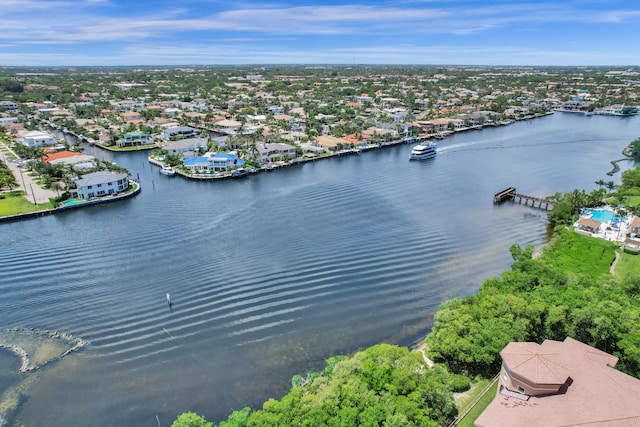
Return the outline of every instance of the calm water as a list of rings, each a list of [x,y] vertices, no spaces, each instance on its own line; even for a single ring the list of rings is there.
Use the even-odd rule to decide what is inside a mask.
[[[611,167],[609,161],[620,158],[622,147],[640,135],[640,118],[589,117],[559,113],[543,119],[453,136],[440,142],[440,154],[430,162],[408,162],[411,146],[400,146],[251,176],[245,179],[220,182],[195,182],[163,176],[146,162],[146,153],[112,154],[94,150],[100,158],[114,160],[140,177],[144,191],[133,200],[26,221],[0,225],[0,325],[65,331],[88,340],[91,346],[44,370],[19,416],[28,427],[52,426],[140,426],[169,425],[179,413],[191,409],[217,422],[246,405],[255,407],[268,397],[283,395],[293,375],[320,369],[328,356],[351,353],[381,341],[409,346],[425,336],[439,304],[450,298],[476,292],[483,279],[500,273],[510,265],[509,245],[542,244],[546,237],[546,213],[519,205],[492,206],[492,194],[511,185],[527,195],[543,196],[576,188],[592,189]],[[165,304],[165,292],[172,293],[173,311]],[[623,170],[634,165],[622,162]],[[6,383],[14,382],[5,372]]]

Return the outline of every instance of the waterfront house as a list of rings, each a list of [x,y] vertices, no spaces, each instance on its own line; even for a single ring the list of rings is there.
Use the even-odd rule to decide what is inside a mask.
[[[438,118],[440,119],[435,119],[427,121],[427,123],[431,124],[434,132],[439,134],[447,132],[449,129],[449,119],[443,118]]]
[[[75,181],[76,189],[71,190],[72,197],[83,199],[90,199],[107,195],[115,194],[123,192],[128,188],[129,184],[128,178],[126,173],[115,173],[107,171],[100,171],[84,175],[79,179]]]
[[[279,160],[288,159],[294,159],[296,156],[296,151],[295,146],[282,143],[263,143],[261,144],[257,144],[255,152],[256,160],[261,163],[266,163]]]
[[[168,154],[172,154],[185,153],[191,151],[197,151],[200,149],[206,150],[208,147],[208,138],[188,138],[175,141],[172,141],[162,147]]]
[[[208,160],[209,166],[209,170],[218,171],[224,171],[244,166],[245,162],[232,153],[219,153],[213,154],[209,153]]]
[[[303,143],[299,145],[302,149],[304,154],[307,155],[317,155],[321,154],[325,152],[325,149],[321,147],[314,145],[311,143]]]
[[[545,340],[542,344],[531,342],[511,342],[500,352],[503,362],[499,377],[499,384],[496,396],[492,402],[475,421],[476,427],[546,426],[640,426],[640,380],[614,369],[619,358],[569,337],[562,341]]]
[[[342,139],[327,135],[321,135],[317,137],[315,141],[316,145],[321,147],[328,151],[336,151],[343,148],[345,143]]]
[[[56,142],[53,136],[46,132],[38,131],[31,131],[23,134],[19,141],[20,143],[29,147],[38,147],[56,145]]]
[[[184,166],[192,172],[225,171],[244,166],[245,162],[232,153],[207,153],[203,156],[185,158],[183,161]]]
[[[152,137],[144,132],[137,131],[135,132],[129,132],[124,134],[121,138],[116,141],[116,144],[118,148],[138,146],[146,145],[150,145],[154,144]]]

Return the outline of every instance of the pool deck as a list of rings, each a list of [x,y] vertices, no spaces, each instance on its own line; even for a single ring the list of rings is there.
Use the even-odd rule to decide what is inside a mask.
[[[614,208],[608,206],[604,206],[597,209],[610,211],[613,215],[612,219],[608,221],[600,221],[602,224],[594,233],[580,228],[579,225],[580,219],[592,219],[590,214],[585,215],[581,215],[579,220],[574,225],[576,232],[598,238],[602,238],[611,241],[624,242],[627,237],[627,233],[629,233],[629,227],[634,218],[633,214],[627,214],[624,221],[618,220],[616,225],[614,225],[614,219],[621,217],[615,215]]]

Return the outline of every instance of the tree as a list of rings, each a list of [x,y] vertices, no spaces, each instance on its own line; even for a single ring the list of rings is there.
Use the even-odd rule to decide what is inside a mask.
[[[636,138],[630,145],[632,149],[632,154],[633,158],[637,161],[640,161],[640,138]]]
[[[172,423],[171,427],[211,427],[212,423],[207,421],[202,417],[192,412],[187,412],[182,414]]]
[[[606,187],[609,191],[610,192],[617,188],[617,186],[614,181],[607,181],[605,185]]]

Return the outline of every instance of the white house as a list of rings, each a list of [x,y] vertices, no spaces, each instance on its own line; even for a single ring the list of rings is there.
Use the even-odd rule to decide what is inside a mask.
[[[114,173],[107,171],[101,171],[84,175],[79,179],[75,181],[76,189],[72,190],[72,196],[77,198],[88,199],[107,195],[120,193],[128,188],[129,184],[128,178],[126,173]]]
[[[165,139],[172,140],[178,137],[192,138],[198,135],[199,131],[193,127],[187,126],[175,126],[164,129],[162,133]]]
[[[224,171],[244,166],[245,162],[237,157],[235,154],[229,153],[207,153],[203,156],[199,157],[188,157],[183,160],[184,166],[194,172],[217,171]]]
[[[256,145],[256,160],[261,163],[267,163],[276,160],[281,160],[284,156],[288,159],[294,159],[296,156],[296,151],[295,146],[282,143],[265,143]]]
[[[188,138],[180,140],[173,141],[163,146],[162,148],[167,151],[168,154],[173,154],[184,153],[190,151],[196,151],[201,148],[206,150],[208,147],[208,138]]]
[[[0,101],[0,107],[3,107],[6,111],[17,110],[18,109],[18,105],[14,102],[10,101]]]
[[[31,131],[22,135],[21,143],[29,147],[36,147],[56,145],[56,142],[53,136],[46,132],[38,131]]]

